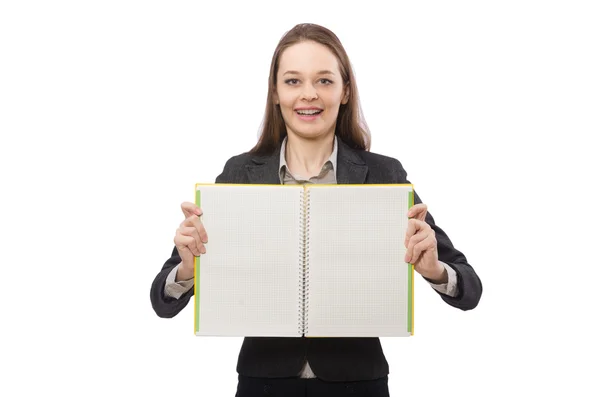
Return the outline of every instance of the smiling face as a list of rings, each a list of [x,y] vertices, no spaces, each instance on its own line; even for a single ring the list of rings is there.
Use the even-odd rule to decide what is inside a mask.
[[[325,46],[312,41],[303,41],[287,48],[280,56],[277,78],[276,91],[274,97],[275,103],[279,105],[286,127],[288,135],[296,135],[305,139],[315,139],[334,133],[340,105],[348,103],[348,95],[341,77],[338,60],[334,54]]]

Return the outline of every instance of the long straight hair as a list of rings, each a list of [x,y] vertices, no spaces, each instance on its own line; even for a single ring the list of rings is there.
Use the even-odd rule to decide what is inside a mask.
[[[268,83],[268,93],[266,107],[262,125],[262,130],[258,142],[250,152],[257,155],[267,155],[278,149],[287,134],[285,123],[279,106],[275,104],[273,96],[276,91],[277,76],[281,54],[289,47],[302,41],[312,41],[326,46],[337,58],[344,86],[349,91],[348,103],[340,105],[340,107],[336,123],[335,133],[341,140],[353,149],[370,151],[371,138],[369,130],[362,114],[356,81],[348,56],[338,37],[331,31],[324,27],[314,24],[298,24],[282,37],[273,54]]]

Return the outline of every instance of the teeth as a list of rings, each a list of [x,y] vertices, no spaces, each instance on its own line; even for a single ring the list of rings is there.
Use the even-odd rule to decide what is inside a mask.
[[[321,110],[298,110],[297,113],[304,115],[313,115],[321,112]]]

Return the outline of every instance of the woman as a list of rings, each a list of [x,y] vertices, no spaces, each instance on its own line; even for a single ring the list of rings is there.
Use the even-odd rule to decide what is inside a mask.
[[[368,152],[370,141],[368,130],[361,116],[356,84],[347,54],[335,34],[325,28],[311,24],[302,24],[295,27],[282,38],[274,53],[271,65],[267,103],[262,133],[257,144],[251,151],[229,159],[216,183],[289,184],[306,183],[408,183],[404,169],[398,160]],[[283,396],[342,395],[388,396],[387,376],[388,366],[378,338],[264,338],[246,337],[242,346],[237,365],[239,375],[238,396],[279,395]],[[478,304],[482,291],[480,280],[462,253],[455,249],[447,236],[434,222],[426,207],[415,193],[415,205],[409,212],[410,219],[405,241],[407,252],[405,260],[414,264],[415,270],[425,278],[446,303],[463,310],[473,309]],[[151,300],[156,313],[162,317],[173,317],[186,306],[193,293],[193,257],[205,254],[208,235],[198,217],[203,211],[192,203],[182,203],[185,219],[176,231],[174,251],[152,284]]]

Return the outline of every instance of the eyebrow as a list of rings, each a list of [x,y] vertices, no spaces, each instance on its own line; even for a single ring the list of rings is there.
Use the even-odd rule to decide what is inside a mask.
[[[329,70],[322,70],[318,72],[317,73],[317,74],[322,75],[328,74],[329,75],[334,75],[336,74]],[[289,74],[296,75],[300,75],[301,73],[297,71],[291,70],[286,72],[282,74],[284,75]]]

